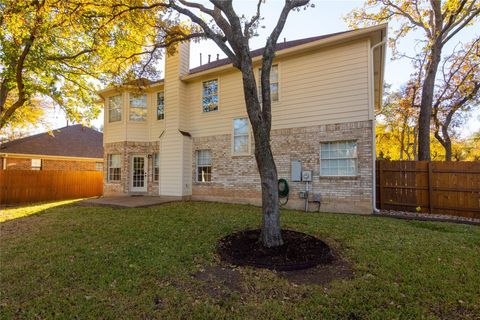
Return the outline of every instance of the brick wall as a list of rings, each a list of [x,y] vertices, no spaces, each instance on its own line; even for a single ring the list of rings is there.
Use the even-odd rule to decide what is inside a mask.
[[[30,170],[31,168],[31,159],[19,158],[6,158],[6,170]],[[3,161],[2,163],[2,169],[3,167]]]
[[[42,162],[42,170],[51,170],[74,171],[96,171],[96,162],[84,161],[71,161],[59,160],[55,160],[43,159]]]
[[[290,182],[291,160],[301,160],[303,170],[313,170],[313,192],[321,194],[322,200],[321,211],[363,213],[372,213],[372,132],[371,121],[357,122],[301,128],[274,130],[272,134],[272,147],[277,167],[279,178],[285,178],[289,182],[290,194],[287,208],[304,209],[304,200],[299,198],[298,192],[305,190],[305,182]],[[220,136],[193,138],[193,160],[192,166],[193,174],[195,178],[195,150],[210,149],[212,153],[212,182],[203,183],[193,182],[192,199],[242,203],[261,204],[260,180],[254,156],[231,156],[231,135],[218,135]],[[326,141],[357,140],[358,164],[358,175],[354,177],[320,177],[320,143]],[[310,204],[310,209],[316,210],[318,205]]]
[[[96,162],[88,161],[76,161],[64,160],[42,159],[42,170],[51,170],[74,171],[92,171],[96,170]],[[9,157],[5,159],[7,160],[6,167],[7,170],[31,170],[31,159],[25,158],[13,158]],[[3,168],[3,162],[0,161],[0,168]]]
[[[131,194],[130,190],[131,176],[131,156],[135,154],[142,155],[150,155],[147,159],[148,166],[147,177],[147,194],[152,195],[158,195],[158,182],[153,181],[153,154],[158,152],[159,148],[159,142],[118,142],[116,143],[109,143],[104,145],[104,195],[108,196],[115,195],[122,195]],[[122,159],[121,176],[121,181],[108,181],[108,162],[107,155],[110,154],[120,154]]]

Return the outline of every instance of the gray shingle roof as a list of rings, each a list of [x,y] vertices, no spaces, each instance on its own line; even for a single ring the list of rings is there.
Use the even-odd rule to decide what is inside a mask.
[[[53,130],[51,135],[47,132],[30,136],[5,143],[0,145],[0,153],[27,154],[74,157],[95,158],[103,158],[103,134],[93,129],[78,124]]]

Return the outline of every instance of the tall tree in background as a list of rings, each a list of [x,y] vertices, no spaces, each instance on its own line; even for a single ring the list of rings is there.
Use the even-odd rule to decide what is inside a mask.
[[[137,53],[143,51],[143,43],[156,41],[155,34],[146,34],[144,25],[158,23],[158,16],[148,11],[137,11],[111,19],[117,10],[115,1],[104,1],[102,6],[87,0],[58,1],[54,0],[5,0],[0,2],[0,130],[13,123],[23,115],[31,115],[28,111],[33,108],[37,111],[42,108],[42,104],[34,104],[42,99],[62,107],[70,121],[82,122],[96,117],[100,110],[95,106],[96,94],[99,82],[105,83],[126,75],[132,70],[131,66],[142,59]],[[144,3],[139,0],[133,0],[128,3]]]
[[[418,115],[419,105],[418,93],[420,88],[415,78],[405,86],[398,90],[387,93],[383,106],[377,116],[382,119],[383,125],[379,125],[379,132],[377,132],[377,141],[379,150],[381,150],[383,155],[388,155],[390,159],[409,160],[416,160],[416,154],[418,139],[418,131],[416,125],[416,119]],[[387,140],[383,144],[381,140]],[[399,152],[395,156],[393,152]]]
[[[398,41],[414,30],[422,30],[425,37],[422,43],[421,54],[427,57],[422,82],[420,109],[418,123],[418,160],[430,160],[430,128],[435,85],[438,68],[441,62],[443,47],[463,29],[472,25],[480,14],[480,0],[451,0],[443,1],[429,0],[367,0],[362,8],[354,10],[348,15],[347,19],[352,26],[367,25],[372,25],[396,19],[400,24],[389,41],[398,57]]]
[[[441,77],[435,93],[433,107],[434,133],[435,137],[445,149],[445,160],[452,161],[452,141],[451,137],[455,130],[462,126],[466,121],[470,112],[474,110],[480,110],[480,38],[471,43],[464,45],[462,49],[457,51],[445,59],[441,69]]]

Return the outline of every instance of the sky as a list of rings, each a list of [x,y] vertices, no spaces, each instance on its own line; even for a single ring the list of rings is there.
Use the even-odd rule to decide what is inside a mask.
[[[364,1],[338,0],[334,1],[318,0],[313,2],[316,7],[298,12],[291,12],[279,40],[283,41],[284,37],[287,41],[348,30],[348,26],[343,17],[353,9],[361,6]],[[255,49],[263,46],[268,35],[275,25],[284,2],[283,0],[267,0],[263,6],[262,12],[264,29],[259,29],[259,36],[252,38],[250,48]],[[391,84],[393,89],[398,88],[408,80],[413,68],[411,64],[407,59],[391,60],[391,50],[388,48],[385,72],[385,83]],[[209,53],[214,60],[219,53],[221,58],[226,57],[212,41],[203,41],[199,43],[191,43],[190,68],[200,65],[200,52],[203,56],[203,64],[207,59]],[[234,4],[236,11],[247,16],[253,15],[256,9],[257,0],[236,0]],[[451,50],[458,41],[466,42],[480,33],[474,26],[458,34],[451,44],[446,46],[445,50]],[[415,47],[415,39],[421,38],[421,32],[416,32],[403,39],[400,46],[400,51],[412,55]],[[462,136],[467,136],[480,129],[480,112],[477,112],[463,129]],[[61,111],[56,110],[49,115],[51,128],[62,127],[66,125],[66,121]],[[99,118],[93,121],[92,125],[98,128],[103,124],[103,113]],[[396,24],[392,21],[389,25],[389,33]],[[43,131],[43,127],[38,131]]]

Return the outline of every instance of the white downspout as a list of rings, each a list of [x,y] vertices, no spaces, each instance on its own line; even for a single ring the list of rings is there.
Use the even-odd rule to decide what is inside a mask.
[[[376,206],[376,143],[375,120],[375,116],[373,113],[372,118],[372,203],[373,213],[380,213]],[[386,36],[385,36],[382,41],[374,45],[370,49],[370,59],[369,63],[371,64],[371,72],[370,87],[371,85],[370,106],[371,110],[374,110],[374,80],[373,67],[374,69],[373,60],[373,53],[376,48],[385,45],[387,41]],[[383,92],[383,88],[379,88],[380,92]],[[383,54],[385,55],[385,50]],[[382,85],[383,87],[383,80]],[[379,65],[382,66],[382,64]]]

